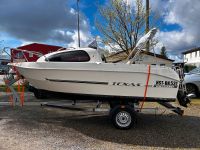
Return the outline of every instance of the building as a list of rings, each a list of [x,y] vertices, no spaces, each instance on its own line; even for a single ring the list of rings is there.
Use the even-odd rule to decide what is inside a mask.
[[[5,70],[8,70],[8,65],[6,64],[10,63],[10,59],[0,59],[0,74],[5,72]]]
[[[137,64],[147,64],[156,65],[172,67],[172,64],[174,60],[169,59],[164,57],[164,56],[157,54],[153,54],[155,53],[145,51],[141,51],[141,52],[139,56],[135,62]],[[128,54],[126,52],[122,51],[120,52],[118,52],[112,55],[106,57],[106,61],[111,63],[124,62],[128,56]]]
[[[41,55],[43,55],[50,53],[55,51],[64,49],[63,47],[50,45],[45,44],[33,43],[31,44],[15,48],[12,48],[11,51],[11,61],[14,62],[21,62],[26,61],[27,58],[27,61],[32,62],[36,61]],[[18,50],[23,50],[30,51],[28,52],[23,52]],[[40,54],[40,56],[39,56],[35,54],[34,53],[35,52],[39,54]],[[34,52],[32,53],[28,53],[30,52]]]
[[[196,47],[198,48],[194,48],[186,51],[182,53],[184,56],[184,63],[187,65],[192,65],[198,67],[200,66],[200,47]]]

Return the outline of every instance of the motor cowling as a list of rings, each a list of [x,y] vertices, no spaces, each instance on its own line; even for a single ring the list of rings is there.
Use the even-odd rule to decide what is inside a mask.
[[[185,91],[184,93],[182,90],[179,90],[177,94],[177,98],[180,105],[184,107],[187,107],[188,103],[189,105],[191,101],[190,100]]]

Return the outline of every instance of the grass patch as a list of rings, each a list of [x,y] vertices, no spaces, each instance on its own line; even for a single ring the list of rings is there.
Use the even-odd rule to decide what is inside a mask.
[[[200,105],[200,99],[192,99],[191,102],[191,104]]]
[[[6,92],[6,85],[0,85],[0,92]],[[11,86],[17,91],[18,91],[18,86],[16,85]],[[25,86],[25,92],[28,92],[28,88],[29,87]],[[21,89],[22,91],[22,87],[21,85]]]
[[[0,85],[0,92],[6,92],[6,86],[4,85]]]

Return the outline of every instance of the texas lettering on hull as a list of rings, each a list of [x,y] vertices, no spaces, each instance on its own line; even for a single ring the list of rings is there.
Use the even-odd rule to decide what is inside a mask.
[[[177,88],[178,86],[178,82],[176,81],[162,81],[158,80],[152,85],[148,85],[148,87],[164,87],[173,88]],[[133,87],[146,86],[144,83],[144,85],[141,83],[135,83],[121,82],[114,82],[109,85],[118,86],[131,86]]]

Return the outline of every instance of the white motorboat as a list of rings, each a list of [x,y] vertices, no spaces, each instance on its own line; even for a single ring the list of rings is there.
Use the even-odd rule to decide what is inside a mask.
[[[37,89],[58,92],[75,94],[93,96],[105,97],[110,98],[108,97],[135,98],[143,98],[144,96],[148,99],[175,100],[179,89],[180,80],[177,72],[170,68],[164,66],[146,65],[142,64],[108,63],[103,63],[99,54],[96,49],[88,48],[77,48],[79,49],[64,50],[51,53],[43,56],[38,59],[37,62],[29,62],[13,63],[12,65],[16,67],[18,72],[23,76]],[[136,47],[141,47],[146,42],[154,35],[155,29],[153,29],[139,41]],[[144,94],[146,89],[146,95]]]
[[[149,78],[148,89],[146,97],[149,98],[172,99],[172,100],[176,99],[177,94],[179,87],[179,77],[177,73],[172,69],[167,67],[155,66],[150,66],[141,64],[105,63],[101,61],[100,57],[95,49],[87,48],[81,48],[79,49],[55,52],[44,56],[40,58],[37,62],[27,62],[19,63],[15,64],[19,73],[25,77],[29,81],[31,85],[38,89],[51,91],[58,92],[78,94],[101,96],[107,96],[128,97],[132,98],[135,97],[139,97],[143,98],[148,75],[149,74]]]
[[[115,99],[114,104],[118,100],[124,104],[131,101],[135,102],[141,100],[159,102],[164,102],[175,101],[179,92],[180,78],[176,71],[170,68],[164,66],[139,64],[113,63],[104,63],[96,49],[88,48],[77,48],[79,49],[64,50],[51,53],[43,56],[38,59],[37,62],[29,62],[13,63],[11,65],[16,67],[19,74],[23,76],[37,91],[41,90],[66,93],[83,96],[92,97],[97,97],[100,99],[105,100]],[[189,101],[187,99],[183,92],[178,97],[180,104],[186,106]],[[146,43],[152,35],[151,32],[144,36],[148,38],[142,38],[142,44]],[[138,45],[141,47],[141,40]],[[123,128],[122,126],[118,125],[118,127]]]

